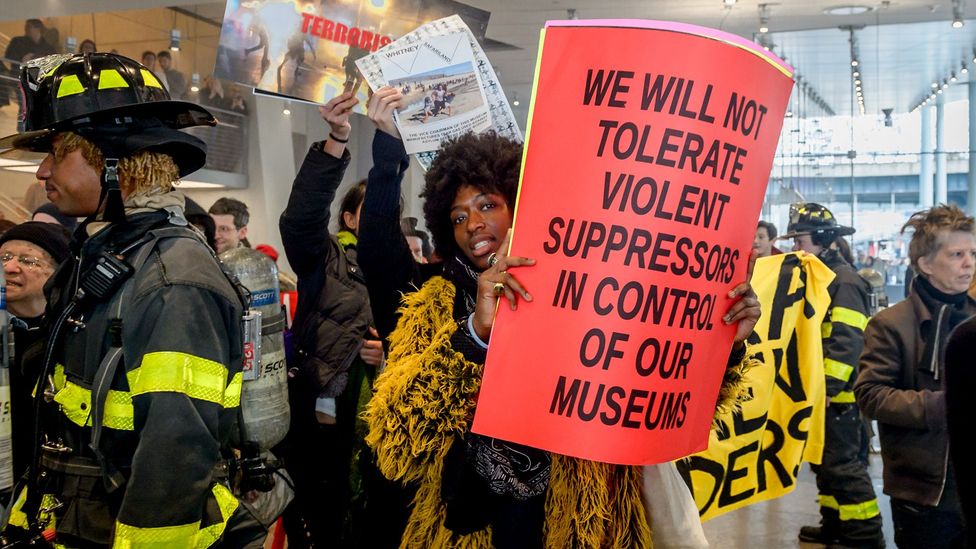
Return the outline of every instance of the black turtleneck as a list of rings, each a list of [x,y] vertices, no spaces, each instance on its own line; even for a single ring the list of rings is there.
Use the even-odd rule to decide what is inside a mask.
[[[930,372],[938,379],[942,368],[945,345],[951,331],[973,314],[972,308],[967,306],[969,302],[967,291],[956,294],[948,294],[935,288],[923,274],[915,278],[913,290],[921,300],[932,316],[932,320],[922,327],[925,346],[920,367]]]
[[[963,292],[955,294],[948,294],[941,291],[934,287],[925,275],[920,275],[915,278],[917,284],[922,287],[927,296],[937,301],[959,308],[963,307],[967,300],[967,292]]]

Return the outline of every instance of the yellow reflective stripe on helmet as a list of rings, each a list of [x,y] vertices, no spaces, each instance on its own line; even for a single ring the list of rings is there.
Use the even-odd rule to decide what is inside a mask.
[[[845,382],[849,381],[854,369],[852,366],[843,363],[829,358],[824,358],[824,365],[825,375]]]
[[[838,322],[862,330],[866,327],[868,320],[867,316],[855,310],[839,306],[832,308],[830,316],[832,322]]]
[[[152,528],[140,528],[117,521],[116,523],[113,547],[117,549],[126,548],[138,549],[145,548],[168,548],[172,547],[187,548],[194,547],[199,529],[200,522],[183,525]]]
[[[831,403],[848,404],[855,403],[855,394],[851,391],[843,391],[831,398]]]
[[[99,75],[99,79],[98,89],[106,89],[125,88],[130,87],[128,83],[118,71],[114,69],[102,69]]]
[[[242,386],[242,373],[240,372],[235,374],[225,390],[223,404],[225,408],[239,407],[240,405]]]
[[[154,392],[171,392],[184,393],[190,397],[223,405],[228,373],[227,369],[220,363],[185,353],[165,351],[144,354],[140,366],[127,373],[131,394],[133,396]]]
[[[826,321],[821,324],[821,335],[822,339],[826,339],[830,337],[832,333],[832,322]]]
[[[162,89],[163,87],[156,77],[149,71],[145,69],[140,69],[144,84],[149,87],[154,87]]]
[[[221,522],[211,525],[201,529],[197,538],[196,549],[207,549],[221,538],[225,530],[229,520],[239,505],[237,498],[232,494],[228,488],[220,484],[215,484],[212,489],[212,492],[220,509],[222,518]]]
[[[819,495],[819,502],[821,506],[838,511],[841,521],[854,520],[867,520],[879,515],[880,511],[877,499],[872,499],[862,503],[852,504],[839,504],[834,496]]]
[[[62,365],[57,365],[55,369],[54,380],[56,392],[54,399],[61,407],[61,411],[70,421],[82,427],[91,426],[91,391],[67,380]],[[103,426],[119,430],[134,430],[134,412],[130,394],[124,391],[109,390],[106,397],[103,418]]]
[[[61,98],[67,96],[83,93],[85,90],[77,75],[68,75],[60,80],[55,98]]]

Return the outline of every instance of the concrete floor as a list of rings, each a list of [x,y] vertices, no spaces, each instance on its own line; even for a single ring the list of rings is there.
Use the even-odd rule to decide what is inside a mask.
[[[786,548],[819,549],[820,545],[800,542],[797,537],[801,525],[819,525],[819,511],[815,478],[807,464],[802,467],[795,490],[780,498],[745,507],[718,517],[704,523],[704,531],[712,549],[777,549]],[[871,454],[869,471],[874,485],[882,515],[884,536],[888,547],[895,548],[888,497],[882,494],[881,459],[878,454]]]

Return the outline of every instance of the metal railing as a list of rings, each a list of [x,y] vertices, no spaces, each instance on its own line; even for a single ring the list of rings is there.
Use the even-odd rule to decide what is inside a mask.
[[[26,221],[31,218],[31,213],[18,201],[9,196],[5,192],[0,192],[0,217],[14,221],[18,223]]]
[[[215,115],[218,120],[218,125],[213,127],[199,127],[189,128],[185,131],[203,140],[208,145],[207,161],[205,168],[217,171],[243,174],[247,173],[248,144],[248,115],[241,113],[203,105]]]

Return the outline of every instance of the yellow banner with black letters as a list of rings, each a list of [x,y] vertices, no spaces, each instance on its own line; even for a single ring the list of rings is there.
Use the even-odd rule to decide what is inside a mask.
[[[830,303],[827,287],[836,275],[818,259],[810,254],[789,253],[758,259],[751,282],[760,300],[762,315],[749,342],[749,352],[762,362],[747,372],[746,379],[752,397],[738,412],[720,417],[720,426],[711,433],[707,450],[686,458],[679,463],[679,470],[692,487],[694,497],[703,521],[756,502],[776,498],[793,490],[802,460],[820,464],[823,445],[825,386],[821,334],[821,325]]]

